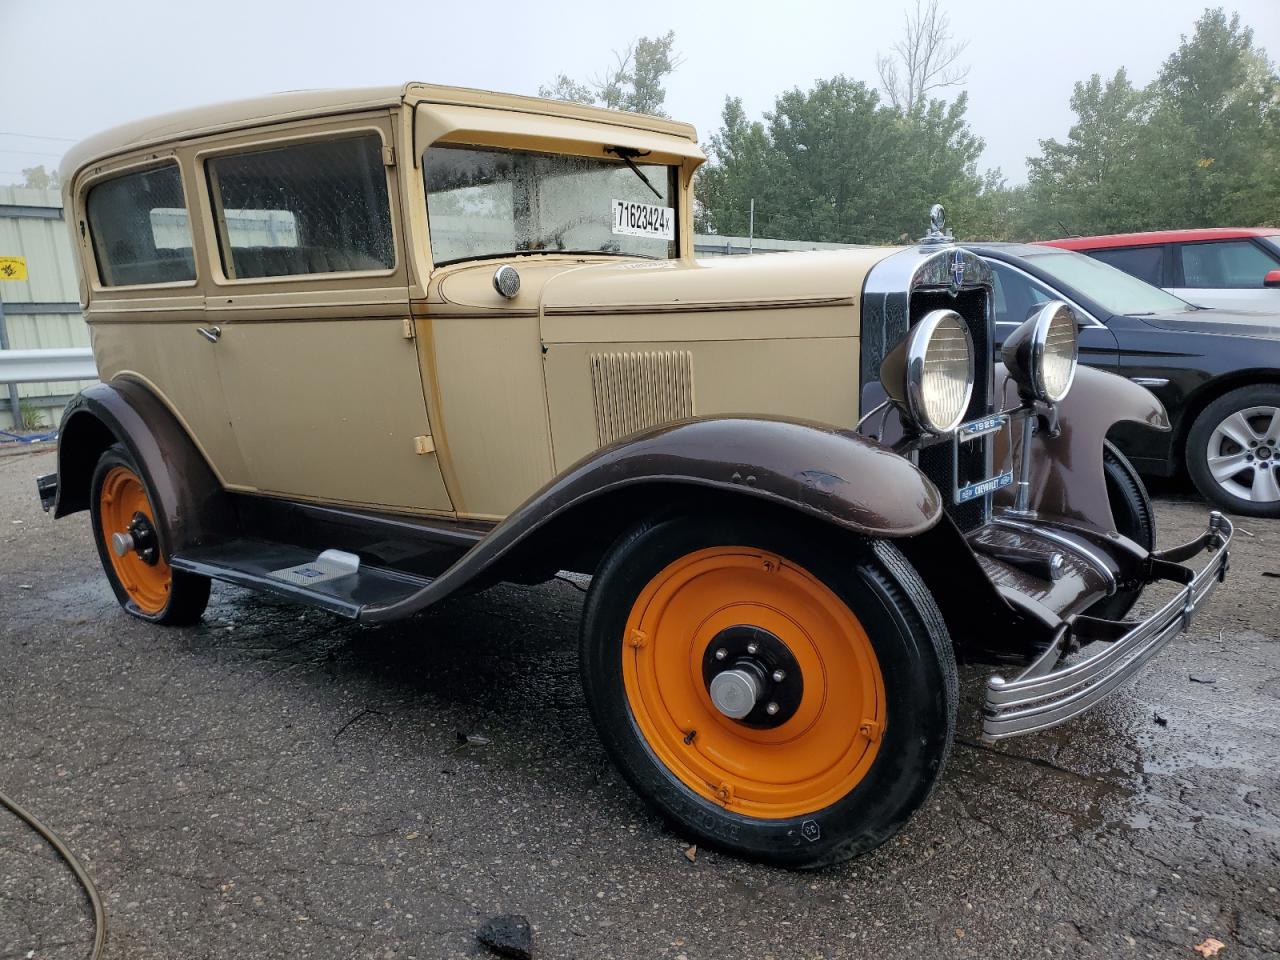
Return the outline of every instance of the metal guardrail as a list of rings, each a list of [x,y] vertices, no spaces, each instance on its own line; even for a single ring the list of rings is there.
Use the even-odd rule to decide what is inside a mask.
[[[97,379],[98,375],[91,349],[87,347],[17,350],[0,350],[0,384],[15,383],[50,382]]]

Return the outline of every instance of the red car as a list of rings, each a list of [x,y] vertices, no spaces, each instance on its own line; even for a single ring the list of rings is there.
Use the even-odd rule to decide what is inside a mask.
[[[1082,252],[1199,306],[1280,313],[1280,227],[1253,228],[1217,228],[1162,231],[1069,238],[1045,242],[1049,245]]]

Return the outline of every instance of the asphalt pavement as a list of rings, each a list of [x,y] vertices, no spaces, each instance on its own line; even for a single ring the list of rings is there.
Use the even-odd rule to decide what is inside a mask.
[[[586,713],[575,669],[581,590],[570,582],[500,587],[446,603],[408,622],[369,628],[220,585],[203,624],[186,629],[153,628],[122,613],[101,574],[85,514],[55,522],[39,510],[32,478],[54,468],[50,452],[0,455],[0,789],[49,824],[83,862],[102,892],[110,930],[106,957],[143,960],[484,957],[474,930],[497,913],[528,916],[538,957],[607,958],[1186,957],[1212,937],[1226,959],[1280,956],[1280,577],[1280,521],[1239,520],[1230,578],[1194,623],[1139,679],[1092,713],[1052,732],[986,748],[976,740],[981,670],[963,669],[960,741],[937,793],[900,835],[869,856],[817,874],[777,871],[690,846],[646,810],[608,763]],[[0,809],[0,958],[84,958],[92,932],[87,904],[64,865],[17,819]],[[1200,533],[1207,507],[1176,487],[1157,501],[1162,546]]]

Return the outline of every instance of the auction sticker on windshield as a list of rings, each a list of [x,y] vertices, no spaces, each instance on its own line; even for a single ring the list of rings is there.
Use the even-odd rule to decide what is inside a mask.
[[[666,239],[670,241],[675,239],[674,208],[652,205],[638,202],[613,199],[612,234]]]

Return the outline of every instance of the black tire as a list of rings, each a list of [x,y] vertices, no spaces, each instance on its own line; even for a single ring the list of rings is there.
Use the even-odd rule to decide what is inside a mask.
[[[130,593],[117,571],[102,519],[104,483],[113,469],[122,468],[133,473],[145,487],[145,480],[123,445],[116,444],[103,453],[95,468],[91,483],[90,508],[94,540],[103,569],[121,607],[132,616],[153,623],[172,626],[184,626],[199,622],[208,604],[211,584],[209,578],[167,568],[167,557],[159,558],[168,571],[167,597],[157,609],[144,610]],[[150,491],[145,491],[153,520],[155,515]]]
[[[1280,517],[1280,414],[1272,417],[1270,429],[1240,439],[1248,441],[1243,445],[1214,435],[1218,427],[1234,414],[1264,408],[1280,411],[1280,384],[1255,384],[1230,391],[1207,405],[1194,421],[1188,433],[1185,454],[1188,473],[1200,493],[1215,506],[1235,514],[1271,518]],[[1231,476],[1215,476],[1209,461],[1211,443],[1218,447],[1214,455],[1231,455],[1238,449],[1242,456],[1251,456],[1250,442],[1267,455],[1241,464],[1241,471]],[[1257,491],[1257,500],[1238,495],[1246,490]],[[1261,425],[1265,418],[1255,416],[1248,419],[1251,425]],[[1253,478],[1246,489],[1245,478]]]
[[[638,794],[686,838],[748,858],[790,868],[809,869],[837,863],[871,850],[893,836],[928,798],[946,762],[953,741],[958,697],[955,658],[945,624],[926,586],[898,549],[886,541],[856,542],[797,520],[753,520],[732,516],[690,516],[645,523],[618,539],[596,572],[584,609],[581,640],[581,670],[586,699],[607,753]],[[820,810],[778,819],[764,819],[738,814],[690,789],[658,757],[641,732],[630,706],[623,676],[624,636],[633,605],[652,579],[674,561],[706,548],[732,546],[766,551],[809,572],[855,615],[866,631],[883,676],[886,712],[883,731],[871,766],[849,792]]]
[[[1124,455],[1109,441],[1104,441],[1103,464],[1105,482],[1116,531],[1150,552],[1155,546],[1155,521],[1153,508],[1146,487],[1137,471]],[[1145,589],[1145,583],[1119,584],[1116,593],[1097,602],[1085,611],[1087,615],[1106,619],[1121,620],[1128,614]]]

